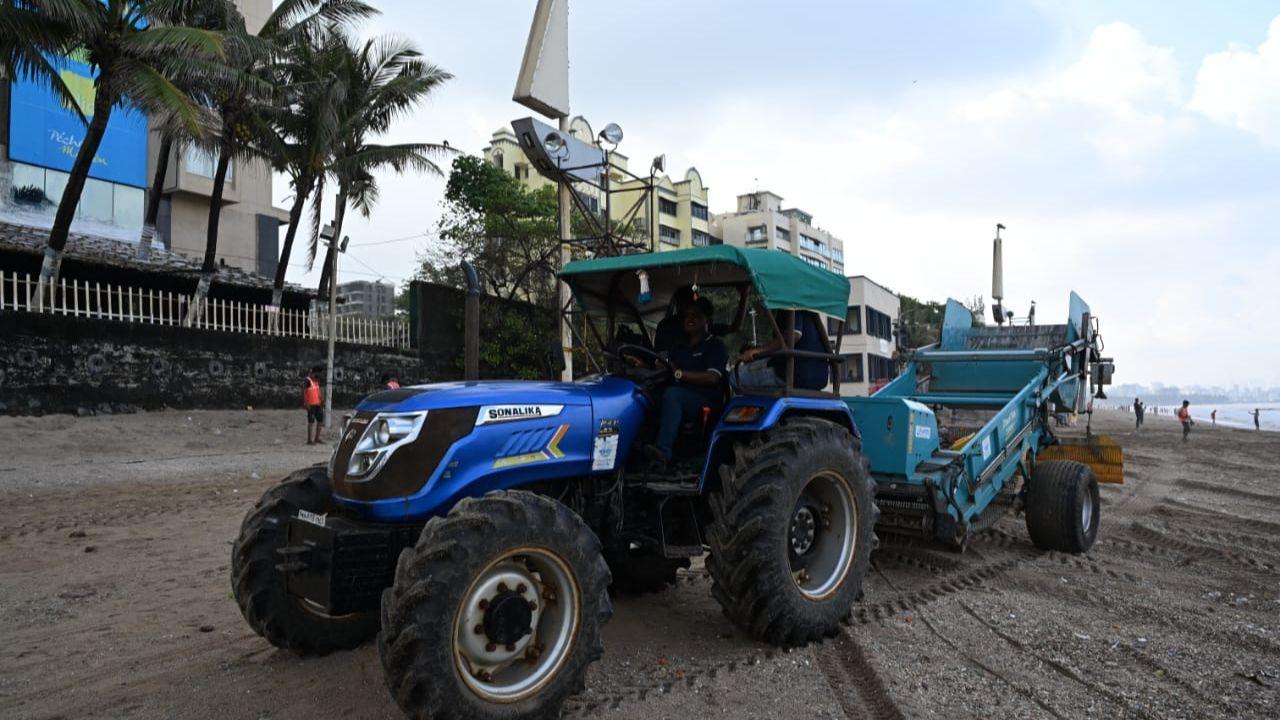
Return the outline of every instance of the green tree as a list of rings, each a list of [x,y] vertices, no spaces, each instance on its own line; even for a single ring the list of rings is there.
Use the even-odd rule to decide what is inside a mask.
[[[20,3],[6,3],[0,22],[0,47],[6,67],[18,75],[45,80],[75,108],[77,102],[48,75],[58,61],[37,60],[38,55],[57,58],[77,54],[96,71],[92,106],[77,108],[86,130],[65,186],[48,239],[34,304],[42,308],[46,289],[55,285],[72,220],[112,112],[119,107],[132,106],[150,114],[171,113],[194,132],[200,132],[199,112],[189,96],[173,80],[179,77],[196,78],[209,67],[208,61],[223,56],[222,38],[215,32],[182,25],[194,0],[24,0]]]
[[[899,313],[900,333],[899,343],[901,347],[916,348],[939,342],[945,305],[934,301],[922,301],[902,293],[900,297],[900,309]]]
[[[334,82],[342,84],[342,98],[338,108],[336,140],[325,171],[317,180],[316,197],[322,196],[326,180],[336,184],[334,238],[340,238],[348,204],[367,218],[380,197],[375,173],[388,168],[399,174],[407,170],[440,175],[441,171],[433,160],[453,152],[446,144],[422,143],[378,144],[370,140],[388,131],[394,122],[412,110],[453,76],[423,59],[417,48],[408,41],[389,36],[377,37],[359,45],[341,33],[334,33],[342,42]],[[312,264],[319,252],[320,203],[314,205],[308,263]],[[331,244],[326,251],[319,287],[321,297],[327,294],[335,247]]]
[[[556,281],[560,250],[556,189],[550,185],[533,191],[501,169],[476,156],[461,155],[454,159],[445,194],[444,214],[439,222],[437,240],[420,259],[419,277],[424,280],[459,287],[464,285],[459,264],[464,260],[472,262],[488,293],[509,299],[519,299],[554,308],[558,299]]]

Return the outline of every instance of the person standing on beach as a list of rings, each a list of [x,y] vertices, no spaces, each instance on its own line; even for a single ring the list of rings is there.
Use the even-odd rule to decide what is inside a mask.
[[[1135,429],[1140,429],[1143,424],[1145,407],[1141,402],[1139,398],[1135,398],[1133,407],[1135,416]]]
[[[1182,424],[1183,432],[1182,438],[1185,443],[1188,439],[1193,423],[1189,409],[1189,401],[1184,400],[1181,407],[1177,410],[1177,417]]]
[[[304,378],[303,393],[303,404],[307,414],[308,429],[307,436],[307,445],[321,444],[320,432],[323,426],[324,416],[323,394],[319,378],[324,369],[322,366],[313,366]]]
[[[1254,423],[1256,431],[1260,431],[1260,409],[1255,408],[1255,409],[1252,413]]]
[[[1211,413],[1211,420],[1213,425],[1216,426],[1216,409],[1214,409]]]

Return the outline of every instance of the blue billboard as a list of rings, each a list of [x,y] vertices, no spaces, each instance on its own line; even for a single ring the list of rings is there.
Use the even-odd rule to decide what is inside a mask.
[[[26,79],[11,82],[10,129],[9,156],[11,160],[66,172],[70,171],[85,135],[86,126],[50,91]],[[146,188],[148,125],[146,115],[135,109],[117,106],[112,112],[105,132],[88,176],[106,181]],[[54,65],[86,117],[92,116],[95,94],[94,78],[97,72],[77,57],[56,59]]]

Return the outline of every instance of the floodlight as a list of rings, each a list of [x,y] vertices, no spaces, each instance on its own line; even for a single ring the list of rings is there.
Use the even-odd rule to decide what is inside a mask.
[[[344,236],[339,246],[339,251],[345,253],[347,249],[350,238],[344,235]]]
[[[664,172],[665,168],[665,154],[660,154],[653,159],[651,166],[651,172],[654,174],[658,174]]]
[[[623,138],[623,130],[615,123],[609,123],[603,128],[599,134],[599,138],[615,146],[619,144]]]
[[[557,131],[552,131],[545,136],[543,144],[549,156],[557,158],[562,158],[567,155],[568,151],[567,144],[563,136]]]
[[[531,118],[522,118],[512,122],[512,128],[524,153],[541,175],[554,182],[593,182],[598,178],[604,165],[604,153],[597,145],[581,140],[569,133],[560,131],[547,124]]]

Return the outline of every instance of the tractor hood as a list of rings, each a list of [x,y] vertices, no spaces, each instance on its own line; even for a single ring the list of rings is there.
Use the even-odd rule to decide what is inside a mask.
[[[645,402],[632,381],[606,376],[572,383],[532,381],[450,382],[409,387],[375,393],[362,401],[344,425],[329,465],[335,500],[366,518],[389,522],[423,518],[469,495],[531,483],[608,472],[625,465],[627,453],[643,423]]]
[[[517,406],[562,405],[591,405],[590,384],[541,381],[503,381],[488,381],[445,382],[401,388],[374,393],[361,402],[357,408],[358,412],[408,412],[449,408],[483,406],[494,406],[504,412],[515,412]]]

